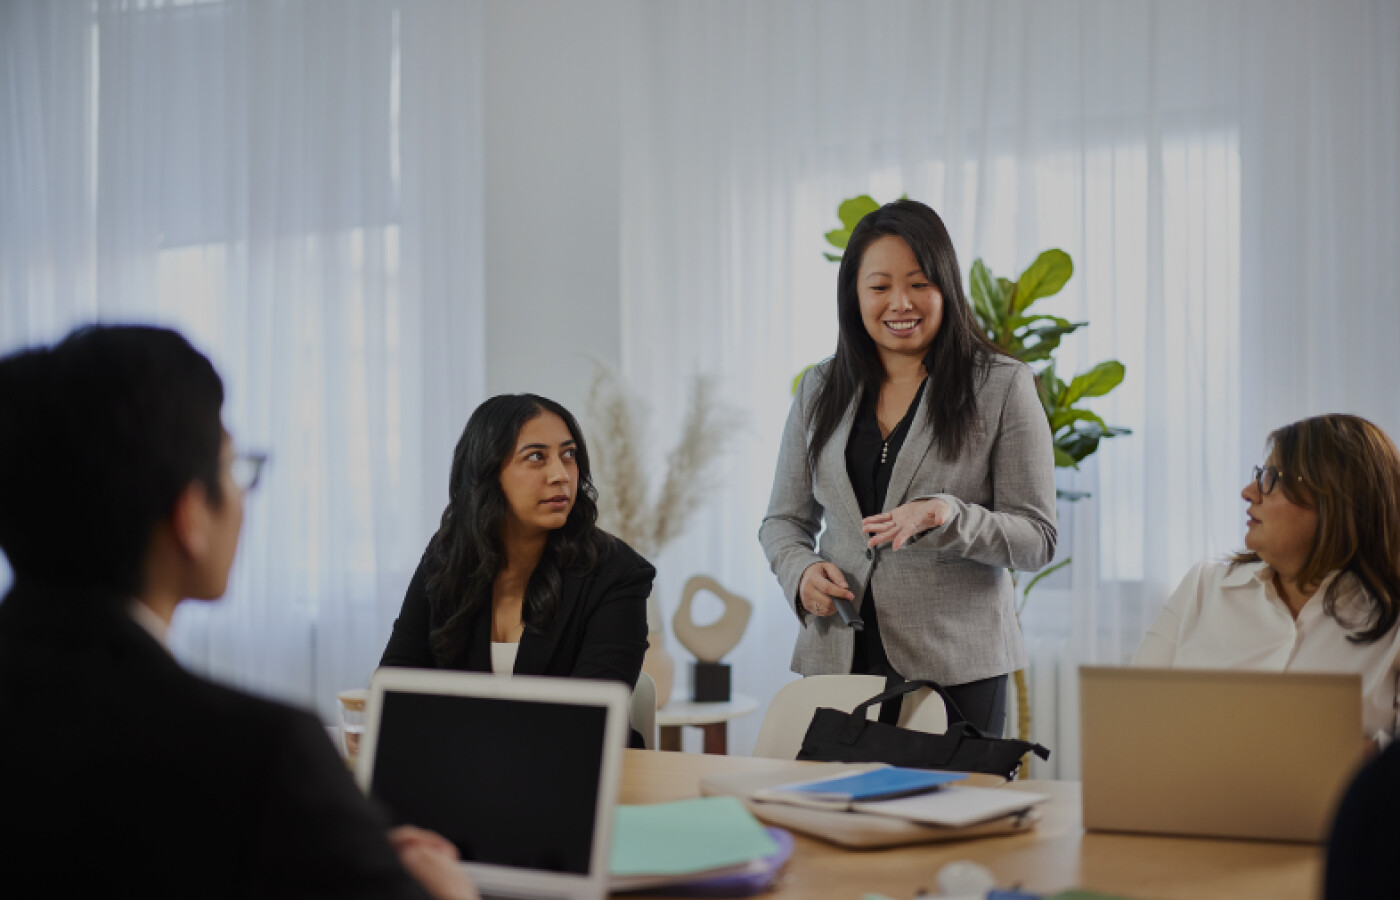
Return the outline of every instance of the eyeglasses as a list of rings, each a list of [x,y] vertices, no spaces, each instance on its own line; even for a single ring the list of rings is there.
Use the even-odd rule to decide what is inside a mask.
[[[1253,479],[1261,495],[1267,495],[1271,493],[1284,475],[1277,467],[1267,465],[1262,467],[1258,466],[1253,467]],[[1295,480],[1302,481],[1301,475]]]
[[[240,452],[235,455],[231,464],[230,474],[235,485],[240,491],[246,493],[256,488],[260,480],[263,469],[269,458],[268,454],[264,452]]]

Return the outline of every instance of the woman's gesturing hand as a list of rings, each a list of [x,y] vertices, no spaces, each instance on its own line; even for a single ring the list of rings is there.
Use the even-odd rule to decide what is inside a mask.
[[[887,543],[892,544],[894,550],[899,550],[915,536],[927,530],[941,526],[952,517],[953,510],[947,502],[938,498],[927,499],[902,505],[890,511],[865,518],[862,523],[862,531],[869,536],[868,546],[872,548]]]
[[[804,609],[811,614],[822,617],[833,615],[836,611],[834,598],[839,597],[854,601],[854,594],[850,591],[846,580],[840,569],[832,563],[822,561],[812,564],[803,572],[800,582],[798,599]]]

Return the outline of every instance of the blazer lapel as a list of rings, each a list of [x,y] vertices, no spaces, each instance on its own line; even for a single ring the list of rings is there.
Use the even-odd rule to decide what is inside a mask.
[[[491,643],[492,611],[489,603],[475,616],[464,652],[455,659],[444,667],[487,673],[492,672]]]
[[[569,622],[578,603],[584,580],[566,571],[561,577],[561,593],[552,623],[544,633],[525,632],[522,636],[513,671],[517,674],[544,675],[555,652],[561,635]]]
[[[932,447],[934,434],[927,417],[927,408],[932,385],[925,383],[909,432],[896,459],[889,486],[886,494],[883,512],[887,512],[906,502],[906,496],[915,473]]]
[[[853,523],[859,524],[863,519],[858,502],[851,484],[845,461],[845,452],[861,397],[857,396],[847,409],[822,451],[819,467],[819,477],[824,477],[830,485],[834,485],[844,508]]]

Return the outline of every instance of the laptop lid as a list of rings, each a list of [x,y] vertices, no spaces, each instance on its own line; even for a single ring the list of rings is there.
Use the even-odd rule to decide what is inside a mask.
[[[498,896],[600,898],[606,894],[612,819],[619,788],[622,751],[627,743],[628,693],[624,685],[605,682],[442,671],[383,668],[371,680],[356,776],[362,790],[386,808],[394,824],[412,824],[438,832],[455,844],[477,887]]]
[[[1288,673],[1081,666],[1080,677],[1083,818],[1086,829],[1315,842],[1325,840],[1337,802],[1363,755],[1361,677],[1353,673]]]

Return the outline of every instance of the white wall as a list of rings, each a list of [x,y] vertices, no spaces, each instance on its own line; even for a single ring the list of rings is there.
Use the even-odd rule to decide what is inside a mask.
[[[487,324],[487,389],[491,394],[527,391],[549,396],[581,415],[591,369],[588,353],[618,367],[620,359],[620,66],[622,6],[613,0],[578,3],[567,0],[490,0],[485,5],[485,261]]]

